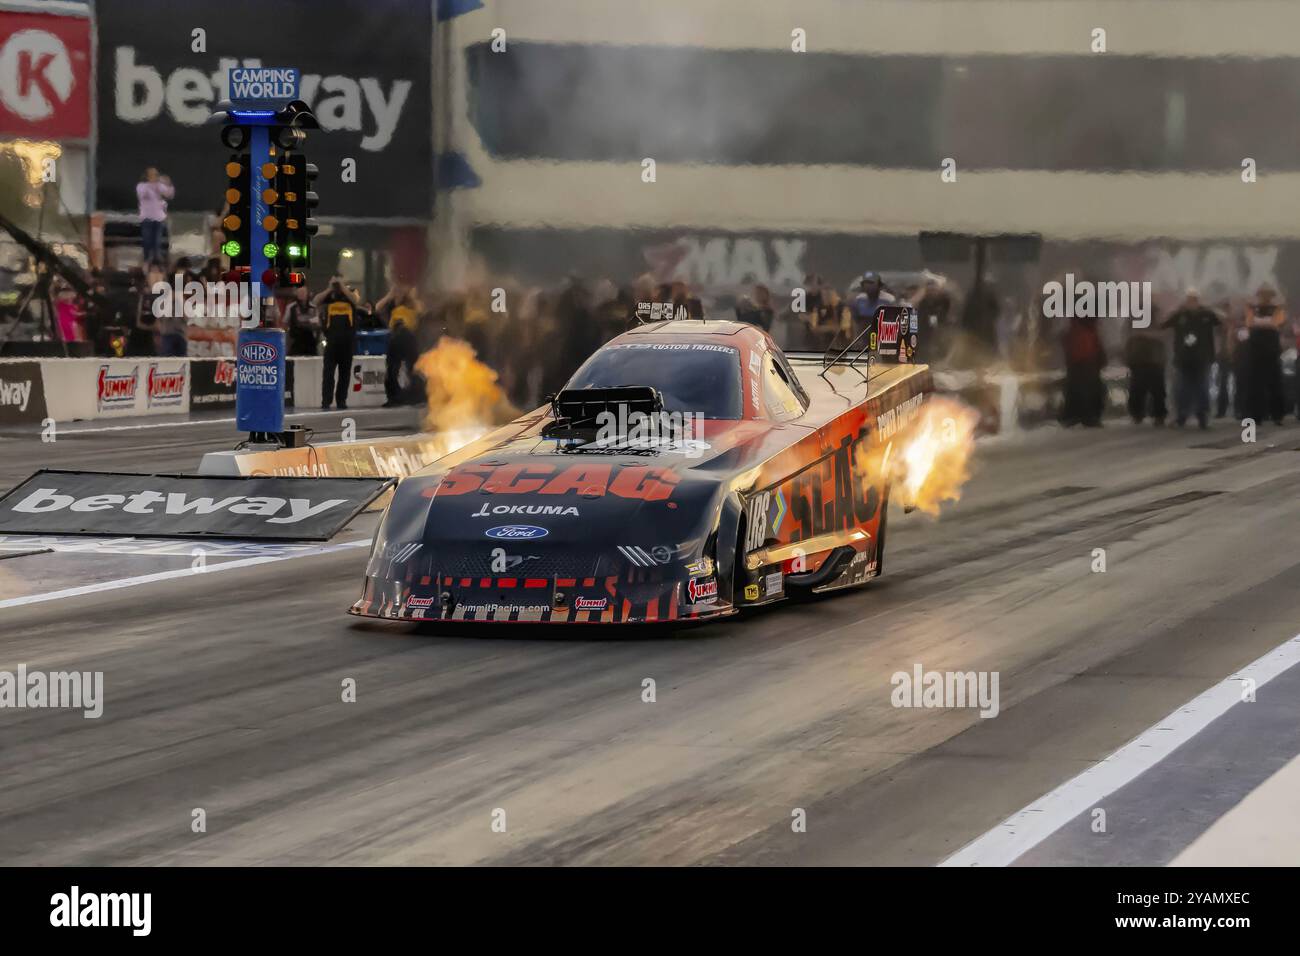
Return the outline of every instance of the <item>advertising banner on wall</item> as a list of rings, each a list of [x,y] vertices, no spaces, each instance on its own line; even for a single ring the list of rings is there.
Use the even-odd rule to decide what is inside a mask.
[[[371,0],[278,0],[270,7],[262,0],[225,0],[218,15],[201,18],[202,38],[195,36],[187,20],[182,31],[174,0],[99,0],[95,6],[98,28],[98,209],[129,211],[136,209],[135,185],[147,166],[171,175],[176,187],[173,210],[216,212],[224,186],[216,128],[203,125],[219,100],[225,99],[228,68],[276,63],[300,71],[300,94],[321,124],[305,143],[305,152],[320,168],[318,216],[429,219],[432,207],[431,70],[432,4]],[[250,29],[258,21],[292,27],[294,62],[284,62],[284,28]],[[343,186],[345,165],[356,173]]]
[[[84,140],[90,136],[90,116],[91,50],[89,20],[84,16],[13,10],[0,10],[0,136],[11,135],[34,139],[65,140]]]
[[[0,425],[26,424],[41,423],[47,416],[41,363],[33,361],[0,362]]]

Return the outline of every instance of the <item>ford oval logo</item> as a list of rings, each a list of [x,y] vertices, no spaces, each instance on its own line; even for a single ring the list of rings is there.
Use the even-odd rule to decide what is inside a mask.
[[[247,363],[256,364],[267,364],[275,362],[278,357],[278,349],[270,343],[250,342],[241,346],[239,350],[241,359]]]
[[[547,536],[549,532],[544,528],[526,525],[505,525],[491,528],[484,533],[488,537],[498,539],[533,539]]]

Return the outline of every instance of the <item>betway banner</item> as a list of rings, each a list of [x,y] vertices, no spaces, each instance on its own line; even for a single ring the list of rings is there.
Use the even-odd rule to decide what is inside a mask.
[[[41,423],[47,415],[41,363],[34,361],[0,361],[0,425]]]
[[[95,7],[98,26],[98,99],[97,208],[133,212],[137,206],[135,187],[146,167],[155,166],[172,177],[177,191],[170,208],[188,211],[216,211],[225,185],[219,129],[204,125],[217,101],[227,98],[227,69],[275,64],[300,70],[299,95],[315,113],[322,130],[310,132],[303,152],[320,168],[318,217],[430,218],[432,206],[431,93],[430,89],[431,3],[374,0],[229,0],[211,9],[218,14],[180,24],[175,0],[99,0]],[[355,181],[342,182],[345,159],[355,166]],[[285,36],[292,36],[292,56],[286,60]]]
[[[234,477],[128,474],[41,470],[0,499],[0,532],[19,534],[69,534],[327,541],[394,482],[386,478],[340,478]]]

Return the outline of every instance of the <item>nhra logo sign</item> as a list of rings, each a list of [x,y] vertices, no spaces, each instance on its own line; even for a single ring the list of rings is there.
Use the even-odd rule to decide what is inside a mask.
[[[181,364],[175,371],[160,371],[157,363],[150,365],[147,382],[147,403],[149,407],[180,405],[184,400],[187,365]]]
[[[128,374],[111,374],[109,365],[101,365],[97,382],[97,407],[101,410],[135,405],[138,378],[138,367],[133,367]]]
[[[250,364],[261,365],[273,363],[277,361],[279,353],[273,344],[262,342],[250,342],[240,346],[239,353],[240,360]]]

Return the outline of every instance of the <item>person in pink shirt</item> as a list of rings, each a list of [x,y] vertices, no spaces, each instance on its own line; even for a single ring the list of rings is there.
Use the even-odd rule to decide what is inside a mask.
[[[169,176],[161,175],[156,168],[150,167],[145,170],[142,180],[137,185],[136,189],[139,206],[142,251],[145,265],[157,262],[165,266],[164,241],[167,230],[167,213],[168,201],[174,197],[175,192]]]

